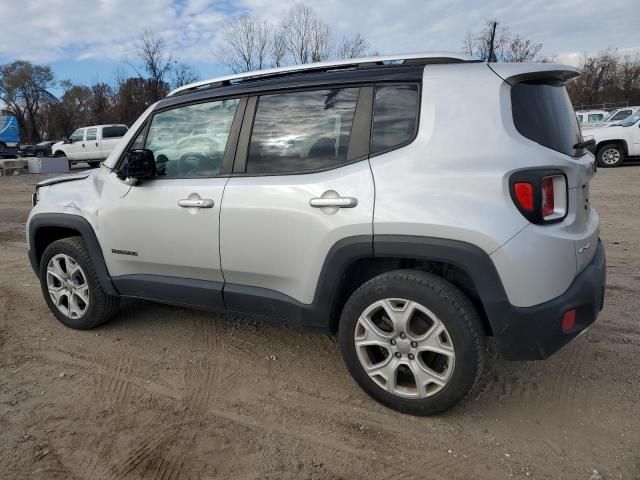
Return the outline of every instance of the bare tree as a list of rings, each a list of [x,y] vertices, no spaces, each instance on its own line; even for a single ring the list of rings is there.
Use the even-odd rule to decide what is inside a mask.
[[[535,43],[530,40],[525,38],[518,34],[512,35],[508,28],[497,24],[495,20],[486,21],[485,27],[481,30],[477,32],[467,32],[463,44],[463,49],[466,54],[475,56],[485,61],[524,62],[534,61],[536,57],[542,48],[542,44]]]
[[[285,35],[288,51],[294,64],[301,64],[325,60],[330,56],[331,50],[331,35],[329,26],[317,17],[315,13],[311,8],[300,3],[297,3],[289,9],[281,24],[281,28]]]
[[[42,106],[48,103],[57,101],[57,98],[49,91],[55,85],[53,72],[49,66],[43,66],[35,65],[27,61],[18,60],[6,65],[0,66],[0,98],[6,105],[5,110],[16,116],[27,137],[32,140],[41,141],[40,120],[40,111]]]
[[[153,88],[153,101],[157,101],[166,94],[167,86],[166,80],[172,68],[173,58],[167,51],[167,46],[165,40],[149,30],[144,30],[140,36],[136,44],[137,55],[142,64],[142,68],[152,82]],[[136,67],[133,63],[127,62],[131,65],[141,78],[145,78]]]
[[[617,81],[618,87],[622,93],[625,101],[629,103],[634,92],[640,89],[640,55],[636,54],[634,58],[628,55],[624,57],[622,62],[619,64],[617,74]]]
[[[364,56],[371,46],[368,41],[357,32],[353,38],[343,37],[337,49],[337,58],[342,59],[347,59],[356,58]]]
[[[268,65],[268,60],[271,36],[271,26],[265,21],[255,17],[244,16],[239,18],[230,24],[222,33],[223,44],[218,53],[219,60],[236,73],[264,69]]]
[[[272,29],[270,41],[270,49],[271,63],[273,67],[280,67],[285,66],[286,58],[288,50],[286,35],[282,29]]]
[[[193,66],[182,62],[176,62],[173,68],[172,73],[172,86],[174,89],[197,81],[199,80],[199,75]]]

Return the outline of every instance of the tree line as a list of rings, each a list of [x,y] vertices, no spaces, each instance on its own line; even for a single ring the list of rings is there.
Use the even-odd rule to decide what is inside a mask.
[[[172,89],[199,80],[199,74],[193,66],[179,60],[172,54],[163,38],[149,31],[144,31],[135,44],[136,57],[124,61],[115,71],[111,82],[96,82],[91,85],[75,84],[68,80],[57,80],[49,66],[19,60],[0,66],[0,100],[6,113],[16,116],[21,126],[23,143],[62,138],[82,126],[107,123],[123,123],[130,126],[149,105],[162,98]],[[379,54],[361,34],[357,33],[350,37],[337,37],[331,27],[309,7],[302,4],[294,4],[276,24],[257,16],[244,16],[231,21],[221,33],[219,45],[215,52],[216,60],[236,73],[275,67],[336,59],[354,58]],[[619,55],[615,50],[607,50],[594,55],[585,55],[579,66],[583,75],[567,84],[567,90],[576,108],[640,104],[640,56]],[[511,32],[509,28],[489,20],[480,30],[467,32],[462,44],[462,51],[485,61],[524,62],[554,62],[557,58],[541,56],[542,44]],[[57,97],[52,91],[62,92]]]

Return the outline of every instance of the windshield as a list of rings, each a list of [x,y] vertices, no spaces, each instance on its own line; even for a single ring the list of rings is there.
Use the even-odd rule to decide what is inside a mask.
[[[620,123],[621,126],[625,127],[629,127],[633,125],[640,120],[640,114],[635,114],[631,115],[621,122]]]

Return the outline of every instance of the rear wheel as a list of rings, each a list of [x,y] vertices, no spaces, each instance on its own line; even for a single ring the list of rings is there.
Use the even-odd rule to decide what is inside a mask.
[[[111,319],[117,311],[120,299],[105,294],[101,287],[84,241],[81,237],[71,237],[53,242],[45,249],[40,264],[40,280],[43,293],[48,306],[56,318],[64,324],[75,329],[88,329],[93,328]]]
[[[393,271],[378,276],[358,288],[348,300],[342,313],[339,329],[340,348],[346,364],[357,383],[373,398],[390,408],[413,415],[430,415],[445,411],[463,399],[472,389],[479,378],[483,367],[484,343],[480,320],[469,300],[454,286],[438,276],[418,271]]]
[[[598,166],[605,168],[611,167],[615,167],[619,166],[624,162],[625,154],[624,150],[621,145],[617,144],[608,144],[601,146],[597,153],[596,159],[598,163]]]

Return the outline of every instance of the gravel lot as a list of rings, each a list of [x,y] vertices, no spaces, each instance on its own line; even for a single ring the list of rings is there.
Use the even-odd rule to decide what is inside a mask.
[[[599,210],[608,257],[608,285],[604,311],[592,329],[545,362],[505,362],[491,354],[479,390],[461,405],[441,417],[415,418],[392,412],[370,400],[350,379],[333,338],[243,318],[138,302],[127,302],[114,322],[89,332],[73,331],[58,323],[47,309],[38,284],[27,260],[24,228],[34,184],[45,176],[0,177],[0,478],[114,478],[369,479],[585,479],[621,479],[640,479],[640,248],[640,166],[599,171],[591,187],[593,205]]]

